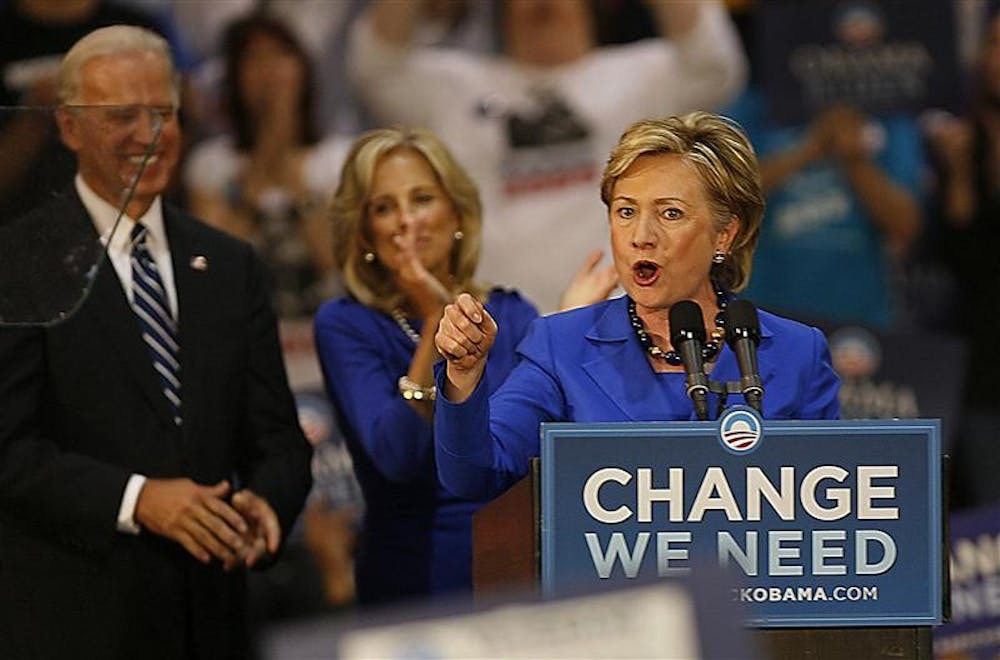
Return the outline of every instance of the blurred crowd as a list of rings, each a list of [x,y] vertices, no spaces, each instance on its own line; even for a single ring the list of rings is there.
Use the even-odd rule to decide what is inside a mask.
[[[958,411],[946,433],[954,453],[952,507],[972,507],[1000,500],[1000,382],[1000,313],[995,309],[1000,281],[1000,19],[988,0],[941,1],[951,15],[955,70],[950,72],[960,96],[947,106],[878,113],[843,102],[815,110],[806,119],[777,119],[759,58],[761,5],[753,0],[696,3],[640,0],[0,0],[0,105],[53,105],[52,65],[77,38],[100,25],[124,22],[152,27],[169,40],[184,78],[182,112],[186,154],[170,197],[195,215],[254,244],[267,264],[292,387],[299,393],[300,420],[314,448],[315,489],[288,552],[277,566],[253,579],[252,606],[261,621],[350,607],[356,597],[351,566],[366,500],[352,470],[361,449],[347,446],[324,384],[312,336],[313,318],[323,303],[346,292],[329,210],[354,138],[369,128],[397,125],[430,129],[442,140],[479,189],[483,210],[478,279],[518,290],[544,315],[586,301],[570,284],[601,275],[608,229],[597,185],[608,151],[628,124],[640,118],[704,109],[722,112],[744,126],[760,158],[767,208],[747,297],[768,309],[833,329],[854,325],[889,339],[902,335],[959,343],[962,361],[938,365],[926,355],[912,355],[911,370],[956,370]],[[48,128],[11,113],[0,127],[0,222],[29,208],[71,168]],[[918,406],[885,406],[885,417],[922,413]],[[843,369],[844,381],[866,378]]]

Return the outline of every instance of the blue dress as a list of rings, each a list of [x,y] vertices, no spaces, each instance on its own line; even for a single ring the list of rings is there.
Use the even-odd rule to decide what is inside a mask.
[[[697,419],[685,391],[684,373],[654,373],[629,322],[625,297],[537,319],[517,349],[520,361],[500,388],[488,372],[470,398],[458,405],[438,396],[434,420],[439,480],[453,492],[470,497],[490,498],[499,494],[528,472],[530,458],[539,455],[539,423],[544,422],[617,422],[691,420]],[[761,340],[758,351],[759,372],[764,385],[763,416],[769,419],[838,419],[839,379],[832,367],[826,339],[819,330],[760,310]],[[720,353],[709,378],[719,381],[739,381],[739,370],[735,355],[726,345]],[[742,395],[730,395],[727,404],[746,404]],[[717,395],[709,396],[711,412],[719,403]],[[439,389],[444,377],[444,368],[437,369]]]
[[[471,517],[485,500],[457,497],[439,485],[436,475],[432,426],[407,404],[397,390],[397,380],[408,371],[416,346],[392,318],[347,296],[324,304],[315,320],[316,342],[328,393],[335,407],[365,499],[366,507],[355,565],[358,600],[362,605],[471,589]],[[491,383],[501,383],[514,365],[516,348],[538,311],[515,292],[494,289],[485,305],[500,327],[487,372]],[[421,324],[413,321],[415,331],[420,332]]]

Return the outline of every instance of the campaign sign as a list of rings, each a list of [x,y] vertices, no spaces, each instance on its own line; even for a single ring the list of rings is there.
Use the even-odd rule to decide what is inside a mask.
[[[939,418],[945,431],[942,441],[944,448],[951,446],[955,432],[959,426],[961,397],[967,351],[966,340],[947,335],[922,332],[881,332],[856,325],[846,325],[817,321],[809,323],[824,331],[828,339],[833,365],[841,379],[839,398],[841,418],[847,419]],[[912,355],[922,355],[936,367],[932,370],[920,369],[913,362]]]
[[[755,42],[763,88],[770,102],[769,109],[775,121],[804,121],[831,104],[847,103],[873,114],[915,112],[930,107],[956,108],[959,95],[952,3],[945,0],[923,0],[919,2],[900,2],[891,0],[769,0],[758,7]]]
[[[729,409],[715,422],[677,422],[618,424],[542,424],[541,539],[543,593],[554,596],[583,587],[690,574],[717,561],[733,582],[732,598],[743,606],[751,626],[772,627],[934,625],[942,618],[940,420],[764,421],[750,408],[739,406]]]
[[[1000,657],[1000,506],[994,505],[955,512],[950,516],[951,612],[950,621],[934,632],[934,655],[941,660],[957,659],[970,660],[994,660]]]

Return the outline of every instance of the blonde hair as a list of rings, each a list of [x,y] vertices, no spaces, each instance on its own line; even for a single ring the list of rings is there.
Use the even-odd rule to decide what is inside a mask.
[[[454,243],[451,258],[450,269],[454,285],[479,297],[485,292],[473,279],[480,255],[481,235],[481,205],[478,189],[441,141],[430,131],[392,127],[368,131],[359,137],[352,146],[343,167],[339,184],[331,204],[331,213],[335,243],[334,254],[336,265],[341,270],[346,289],[365,305],[388,312],[401,306],[405,295],[395,287],[390,273],[378,260],[366,261],[364,254],[375,250],[367,219],[373,178],[376,167],[383,158],[394,151],[407,150],[419,153],[433,170],[437,180],[453,205],[457,215],[462,238]]]
[[[601,180],[601,197],[606,206],[610,206],[613,190],[618,178],[642,155],[677,154],[696,169],[705,187],[715,220],[716,231],[723,231],[735,216],[742,222],[731,246],[731,252],[723,264],[712,264],[712,277],[729,291],[740,291],[748,284],[754,252],[759,236],[765,201],[761,187],[759,166],[751,144],[740,127],[730,119],[707,112],[697,111],[682,115],[636,122],[625,131],[610,155]]]
[[[85,63],[97,57],[129,53],[151,53],[160,58],[171,75],[173,91],[173,103],[175,108],[179,107],[180,97],[180,82],[179,75],[174,68],[171,50],[166,40],[154,32],[140,27],[128,25],[113,25],[94,30],[77,41],[64,56],[59,67],[57,94],[61,103],[68,104],[78,97],[80,85],[80,72]]]

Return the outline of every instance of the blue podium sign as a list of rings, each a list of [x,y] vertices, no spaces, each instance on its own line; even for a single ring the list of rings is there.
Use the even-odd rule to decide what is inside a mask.
[[[936,625],[942,617],[940,429],[939,420],[803,421],[763,421],[751,408],[733,407],[716,422],[675,422],[620,424],[543,424],[541,431],[541,540],[543,593],[553,595],[587,586],[688,574],[709,562],[717,562],[733,580],[732,598],[744,605],[750,626],[773,627]]]

